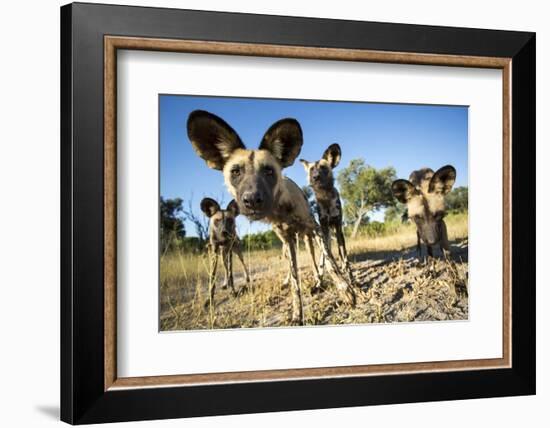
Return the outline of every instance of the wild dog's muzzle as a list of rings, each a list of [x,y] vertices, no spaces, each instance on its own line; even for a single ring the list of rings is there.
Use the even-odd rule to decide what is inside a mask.
[[[420,234],[423,241],[428,245],[433,245],[437,244],[440,240],[440,229],[441,229],[439,224],[435,222],[431,222],[422,226],[420,230]]]
[[[240,193],[238,197],[239,205],[242,214],[254,220],[260,219],[266,216],[271,209],[273,201],[273,190],[263,178],[258,176],[253,176],[244,180],[239,187]]]
[[[254,211],[263,208],[264,198],[262,194],[258,191],[253,192],[252,191],[243,193],[242,198],[243,203],[246,208]]]

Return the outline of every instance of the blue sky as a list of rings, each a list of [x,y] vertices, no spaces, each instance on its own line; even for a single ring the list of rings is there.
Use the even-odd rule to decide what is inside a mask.
[[[346,167],[352,159],[363,158],[366,163],[377,168],[392,166],[396,169],[398,178],[408,178],[411,171],[426,166],[435,170],[444,165],[451,164],[457,169],[457,180],[455,186],[466,186],[468,181],[468,108],[463,106],[447,106],[319,101],[189,96],[180,95],[159,95],[160,143],[160,193],[165,198],[181,197],[186,207],[190,198],[195,212],[199,213],[200,200],[205,196],[224,201],[225,206],[232,199],[224,185],[221,172],[207,167],[204,161],[195,154],[187,137],[186,122],[189,113],[196,109],[206,110],[221,117],[235,129],[248,148],[257,148],[265,132],[271,124],[280,119],[290,117],[297,119],[301,125],[304,136],[304,143],[299,157],[311,161],[319,160],[327,146],[333,143],[339,143],[343,153],[342,160],[334,173]],[[237,223],[240,235],[270,229],[265,224],[257,222],[251,224],[241,215]],[[307,184],[305,172],[299,161],[285,170],[285,174],[301,186]],[[195,235],[193,225],[186,222],[187,236]],[[381,213],[376,213],[372,218],[381,219]]]

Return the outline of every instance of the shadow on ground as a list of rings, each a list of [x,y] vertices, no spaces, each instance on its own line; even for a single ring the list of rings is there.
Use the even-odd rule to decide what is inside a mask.
[[[402,250],[380,251],[368,251],[355,253],[350,256],[350,262],[363,262],[368,260],[375,261],[393,261],[401,259],[419,258],[415,246],[410,246]],[[468,240],[466,239],[452,241],[450,244],[451,250],[451,258],[456,262],[468,263]],[[433,247],[434,253],[434,257],[438,258],[442,257],[442,252],[438,246]],[[422,257],[427,257],[427,250],[425,245],[422,245]]]

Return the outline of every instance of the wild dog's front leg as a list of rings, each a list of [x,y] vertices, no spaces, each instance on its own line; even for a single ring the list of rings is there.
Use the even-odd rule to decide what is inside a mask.
[[[320,221],[320,230],[322,239],[328,249],[328,254],[332,255],[331,249],[330,234],[330,228],[328,220],[329,219],[323,218]],[[326,262],[325,252],[321,248],[320,255],[319,269],[319,273],[320,279],[324,277],[325,266]]]
[[[332,255],[329,247],[321,235],[320,229],[318,228],[315,233],[316,233],[317,240],[330,272],[337,288],[341,292],[342,296],[350,305],[354,306],[356,302],[356,296],[352,286],[348,279],[346,279],[340,270]]]
[[[350,266],[347,254],[344,235],[341,224],[335,227],[335,232],[337,240],[339,255],[342,262],[344,272],[348,275],[351,282],[354,282],[353,274]]]
[[[433,258],[433,249],[431,245],[427,245],[427,249],[428,257]]]
[[[434,276],[435,276],[436,272],[436,261],[433,256],[433,248],[432,246],[427,244],[427,251],[428,257],[426,262],[426,266],[428,270],[429,275]]]
[[[282,242],[282,250],[283,258],[287,260],[287,262],[290,262],[290,255],[287,242],[285,236],[286,236],[284,232],[276,232]],[[291,271],[290,268],[282,284],[283,288],[286,288],[290,283],[292,275],[291,276]]]
[[[205,303],[205,307],[210,306],[214,307],[214,300],[216,281],[216,275],[218,260],[218,248],[209,246],[210,269],[209,284],[208,283],[209,289],[209,298]]]
[[[224,267],[225,275],[224,288],[230,287],[233,293],[233,295],[237,295],[236,291],[234,287],[233,279],[232,266],[232,250],[231,246],[227,247],[223,247],[222,255],[222,259]]]
[[[314,237],[309,233],[304,239],[307,247],[310,254],[314,270],[315,276],[315,283],[313,289],[317,289],[321,288],[322,284],[322,278],[319,269],[317,265],[315,251],[314,241]]]
[[[292,297],[292,315],[291,322],[294,324],[304,325],[303,306],[301,288],[298,273],[298,269],[296,251],[296,238],[294,234],[289,235],[291,236],[287,236],[287,246],[289,257],[289,264],[291,279]]]
[[[422,260],[422,256],[421,239],[420,234],[418,230],[417,231],[416,233],[417,237],[417,247],[416,245],[417,256],[420,261]]]
[[[440,224],[440,237],[441,235],[440,246],[441,250],[445,259],[449,260],[451,257],[450,245],[449,244],[447,230],[445,222],[442,220]]]
[[[290,260],[290,256],[288,251],[288,247],[287,243],[283,240],[282,250],[283,258],[287,260],[288,261]],[[283,288],[285,288],[290,285],[291,277],[291,270],[289,269],[285,278],[282,284]]]
[[[245,264],[240,244],[235,244],[233,248],[233,250],[239,259],[243,267],[245,274],[245,279],[248,284],[250,281],[250,276],[249,271],[246,264]]]

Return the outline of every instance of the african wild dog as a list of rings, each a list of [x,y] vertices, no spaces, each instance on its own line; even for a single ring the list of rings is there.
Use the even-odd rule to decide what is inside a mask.
[[[443,219],[445,215],[445,195],[450,192],[456,178],[456,169],[448,164],[435,172],[431,169],[425,168],[410,173],[409,180],[400,179],[393,182],[392,189],[395,196],[399,201],[407,205],[408,216],[417,226],[417,248],[418,256],[421,257],[421,240],[427,245],[428,256],[433,257],[432,246],[439,244],[446,259],[450,256],[450,251],[446,225]]]
[[[205,111],[196,110],[190,114],[187,123],[188,137],[197,154],[206,161],[207,165],[211,168],[223,171],[225,184],[237,203],[241,213],[253,221],[260,220],[271,224],[274,230],[283,243],[283,253],[288,259],[291,278],[292,300],[292,323],[304,323],[301,289],[299,279],[296,253],[297,249],[297,236],[305,238],[311,243],[315,239],[325,255],[336,286],[341,291],[345,301],[355,304],[355,293],[349,281],[344,277],[321,237],[319,225],[315,221],[304,193],[294,182],[283,176],[282,169],[293,164],[300,152],[303,140],[301,127],[295,119],[282,119],[273,124],[266,132],[257,150],[247,149],[236,132],[222,119]],[[316,278],[321,279],[316,268]]]
[[[205,198],[200,202],[201,209],[209,219],[209,239],[208,248],[211,261],[211,268],[209,286],[209,299],[205,305],[214,304],[215,284],[215,277],[219,255],[221,255],[225,273],[225,280],[222,288],[230,287],[234,296],[237,296],[237,292],[234,286],[232,262],[232,256],[233,252],[237,255],[243,266],[245,274],[246,282],[250,282],[249,272],[243,259],[240,242],[236,231],[235,220],[239,213],[237,204],[234,199],[228,204],[225,210],[221,209],[218,203],[214,200],[210,198]]]
[[[339,192],[334,185],[333,169],[339,164],[341,157],[341,147],[337,144],[332,144],[325,151],[320,161],[310,162],[300,159],[307,173],[308,181],[315,195],[316,201],[316,207],[323,238],[330,250],[331,240],[331,229],[333,229],[336,237],[340,259],[342,263],[342,270],[349,276],[351,281],[353,281],[353,277],[348,260],[342,224],[343,217],[342,208]],[[324,268],[324,258],[321,254],[320,270],[322,275]]]

